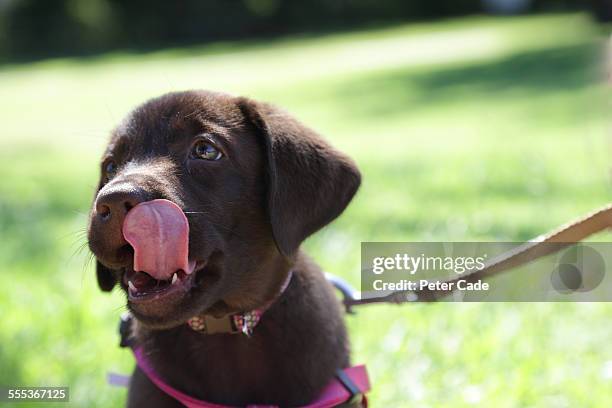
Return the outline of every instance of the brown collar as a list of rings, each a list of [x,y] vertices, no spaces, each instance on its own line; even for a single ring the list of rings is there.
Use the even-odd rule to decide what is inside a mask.
[[[289,285],[293,272],[290,270],[279,291],[273,299],[260,308],[245,312],[227,315],[219,318],[204,314],[192,317],[186,322],[192,330],[208,334],[215,334],[222,333],[231,334],[242,333],[250,337],[254,329],[257,325],[266,310],[279,298]]]

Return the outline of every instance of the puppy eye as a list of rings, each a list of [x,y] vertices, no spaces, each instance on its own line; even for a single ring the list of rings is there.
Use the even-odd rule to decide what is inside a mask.
[[[113,177],[117,171],[117,166],[116,162],[112,160],[108,160],[108,161],[104,163],[103,167],[104,171],[106,177],[109,178]]]
[[[218,160],[223,157],[222,152],[209,142],[202,140],[195,143],[192,154],[194,158],[206,160],[214,161]]]

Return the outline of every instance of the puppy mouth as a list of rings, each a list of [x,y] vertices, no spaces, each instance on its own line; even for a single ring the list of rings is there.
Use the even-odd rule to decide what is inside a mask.
[[[182,294],[186,294],[194,285],[194,278],[197,268],[205,267],[205,262],[198,263],[189,259],[189,223],[181,208],[174,202],[162,198],[140,203],[129,210],[124,220],[122,228],[122,234],[133,250],[133,257],[132,268],[126,268],[123,277],[123,283],[127,288],[128,300],[135,303],[161,299],[177,300]]]
[[[146,272],[136,271],[131,267],[125,269],[122,278],[123,286],[127,293],[128,301],[132,303],[141,303],[155,301],[160,301],[172,298],[182,297],[188,294],[189,291],[196,286],[196,274],[206,267],[206,261],[198,261],[192,273],[187,273],[181,269],[172,274],[169,279],[157,279]]]

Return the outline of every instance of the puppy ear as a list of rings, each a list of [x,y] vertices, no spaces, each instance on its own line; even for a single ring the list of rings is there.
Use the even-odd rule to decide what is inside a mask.
[[[268,212],[276,245],[283,255],[288,256],[294,254],[303,240],[336,218],[346,207],[360,186],[361,176],[354,162],[347,156],[336,150],[312,130],[302,124],[288,114],[273,106],[239,97],[238,105],[247,119],[257,130],[263,139],[267,156],[268,184]]]
[[[117,282],[116,278],[112,271],[104,266],[100,262],[96,261],[96,272],[98,284],[101,290],[107,292],[111,291]]]

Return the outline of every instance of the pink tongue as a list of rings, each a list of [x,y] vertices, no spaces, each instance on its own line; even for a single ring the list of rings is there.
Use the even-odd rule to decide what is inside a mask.
[[[122,228],[123,235],[126,240],[134,248],[134,270],[148,273],[156,280],[169,280],[176,271],[181,270],[188,274],[192,273],[196,262],[189,262],[188,258],[189,226],[186,216],[176,204],[170,201],[162,199],[158,199],[138,204],[127,213]]]

